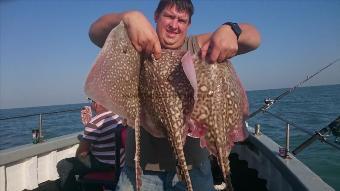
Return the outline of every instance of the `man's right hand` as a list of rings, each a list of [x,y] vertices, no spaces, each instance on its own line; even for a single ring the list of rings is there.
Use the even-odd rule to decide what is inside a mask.
[[[156,32],[149,21],[147,19],[141,12],[135,11],[125,12],[122,19],[124,23],[126,26],[129,38],[133,45],[136,50],[141,53],[145,53],[145,54],[149,55],[153,54],[156,59],[160,58],[161,54],[161,46]]]

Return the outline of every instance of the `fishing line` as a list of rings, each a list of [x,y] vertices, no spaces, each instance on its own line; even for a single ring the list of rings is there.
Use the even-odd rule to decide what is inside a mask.
[[[283,118],[275,114],[268,111],[264,111],[265,113],[269,114],[274,117],[284,122],[285,122],[290,125],[307,134],[311,136],[313,136],[317,133],[318,133],[320,132],[316,132],[314,133],[309,131],[304,128],[299,126],[294,123]],[[340,150],[340,146],[339,146],[328,141],[326,139],[324,136],[325,135],[320,134],[320,138],[316,137],[317,138],[322,142],[324,142],[330,145],[339,150]]]
[[[300,87],[300,86],[326,69],[333,65],[339,61],[340,61],[340,58],[337,58],[337,59],[331,62],[310,76],[307,75],[307,78],[303,80],[293,87],[284,92],[280,95],[273,99],[268,98],[264,100],[264,105],[249,115],[247,119],[249,119],[261,112],[270,114],[271,115],[278,119],[283,121],[295,127],[301,131],[305,132],[305,133],[310,135],[316,137],[315,134],[317,133],[321,134],[318,132],[313,133],[309,131],[304,128],[300,127],[292,122],[289,121],[275,114],[268,111],[269,108],[275,103],[281,99],[285,96],[293,92],[296,88]],[[324,142],[337,149],[340,150],[340,147],[326,140],[324,136],[320,134],[320,138],[317,138],[322,142]]]
[[[253,117],[262,111],[263,112],[267,110],[275,103],[281,99],[285,96],[291,93],[297,88],[301,86],[303,84],[311,79],[315,76],[322,72],[324,70],[331,66],[339,61],[340,61],[340,58],[337,58],[337,59],[331,62],[327,65],[316,72],[313,75],[309,76],[307,74],[307,78],[300,82],[298,84],[284,92],[280,95],[278,96],[274,99],[269,99],[271,98],[264,100],[265,104],[257,110],[250,114],[247,119],[249,119]]]

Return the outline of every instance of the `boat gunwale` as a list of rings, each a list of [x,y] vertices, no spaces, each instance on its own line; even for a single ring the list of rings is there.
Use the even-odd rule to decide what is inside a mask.
[[[248,127],[250,133],[246,141],[239,144],[240,146],[245,145],[250,150],[249,144],[253,144],[257,150],[251,152],[256,152],[260,151],[264,155],[267,160],[270,160],[271,164],[275,166],[281,174],[284,179],[291,185],[294,190],[306,190],[310,191],[315,190],[321,191],[322,190],[326,190],[333,191],[334,189],[329,185],[325,182],[315,173],[303,163],[292,154],[288,152],[288,158],[281,157],[278,153],[281,146],[279,145],[269,137],[262,133],[258,136],[259,135],[254,135],[254,128]],[[256,169],[260,174],[260,167]],[[256,155],[260,155],[257,152]],[[271,177],[265,177],[267,179]]]
[[[234,150],[235,150],[238,155],[237,148],[243,146],[256,155],[264,155],[267,160],[271,163],[294,190],[328,190],[332,191],[333,189],[303,163],[291,154],[289,154],[290,159],[284,159],[278,155],[279,145],[270,138],[263,134],[259,136],[254,136],[251,132],[248,139],[244,142],[237,144]],[[54,138],[42,143],[36,144],[28,144],[0,151],[0,166],[10,166],[10,165],[34,156],[40,156],[50,152],[61,150],[75,145],[79,143],[81,135],[81,131],[76,133],[70,134]],[[260,175],[260,165],[257,170]],[[250,128],[250,132],[254,130]],[[263,177],[267,179],[271,177]],[[253,150],[251,145],[253,145]],[[239,158],[243,160],[245,159]]]
[[[7,149],[3,150],[0,150],[0,166],[8,165],[17,161],[23,160],[27,158],[45,154],[46,153],[72,146],[79,143],[81,135],[82,132],[76,132],[78,133],[74,133],[66,135],[53,138],[41,143],[35,144],[27,144]]]

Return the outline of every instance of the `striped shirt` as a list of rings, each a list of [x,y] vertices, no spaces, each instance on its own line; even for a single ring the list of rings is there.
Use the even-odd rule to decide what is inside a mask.
[[[90,147],[90,151],[95,158],[99,161],[108,164],[115,164],[116,140],[115,129],[120,123],[121,125],[122,118],[117,115],[114,115],[111,111],[107,111],[93,117],[89,123],[85,127],[83,138],[83,140],[89,142],[91,146]],[[120,152],[120,164],[122,167],[125,160],[125,153],[124,148],[121,147]]]

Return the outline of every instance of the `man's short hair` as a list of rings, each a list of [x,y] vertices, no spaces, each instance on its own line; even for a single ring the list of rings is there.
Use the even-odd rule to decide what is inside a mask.
[[[189,23],[191,23],[191,18],[194,12],[194,7],[191,1],[192,0],[160,0],[160,1],[157,8],[155,12],[156,15],[158,15],[168,6],[173,7],[171,6],[176,6],[179,12],[180,11],[184,11],[188,13],[189,17]]]

